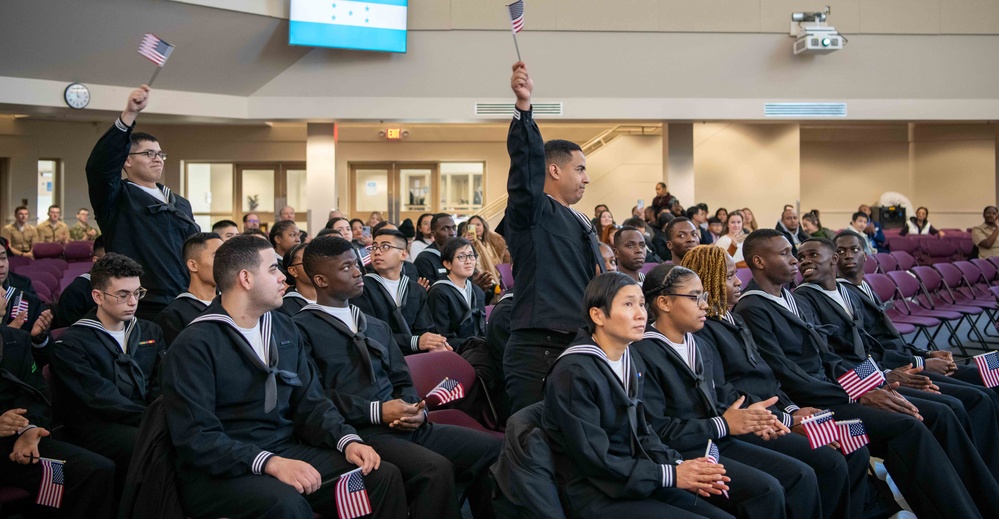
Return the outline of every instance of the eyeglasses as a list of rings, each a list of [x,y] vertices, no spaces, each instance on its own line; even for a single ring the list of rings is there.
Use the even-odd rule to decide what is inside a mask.
[[[386,253],[393,249],[402,250],[406,250],[405,248],[401,247],[394,246],[387,242],[379,244],[374,244],[367,247],[368,252],[373,252],[377,250],[383,253]]]
[[[143,151],[130,153],[127,155],[143,155],[151,160],[158,156],[163,160],[167,160],[168,155],[166,152],[153,150],[147,150]]]
[[[128,302],[130,298],[135,298],[136,302],[144,298],[148,291],[147,289],[141,287],[133,292],[129,293],[121,294],[123,293],[116,294],[112,294],[108,292],[102,292],[107,296],[113,299],[117,303],[119,304]]]
[[[662,295],[669,296],[681,297],[694,300],[698,306],[705,304],[707,304],[709,297],[709,292],[703,292],[699,294],[690,294],[668,293]]]
[[[479,256],[475,252],[470,254],[459,254],[455,256],[455,260],[459,262],[472,261],[476,261]]]

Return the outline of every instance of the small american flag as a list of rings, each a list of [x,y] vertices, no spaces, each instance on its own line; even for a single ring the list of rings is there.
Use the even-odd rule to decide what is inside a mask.
[[[341,475],[337,483],[335,492],[337,507],[337,514],[340,519],[352,519],[372,513],[369,497],[364,484],[363,477],[359,468]]]
[[[514,33],[518,33],[524,28],[524,4],[523,0],[517,0],[517,1],[507,6],[510,16],[512,26]]]
[[[720,460],[720,454],[718,446],[711,440],[709,439],[705,455],[709,463],[717,464]],[[729,498],[728,492],[723,490],[722,492],[725,497]]]
[[[175,47],[151,34],[145,34],[138,50],[139,54],[150,60],[160,67],[163,67]]]
[[[361,261],[364,266],[370,265],[372,261],[372,257],[368,248],[365,247],[361,249]]]
[[[29,308],[29,303],[23,298],[23,293],[18,295],[17,303],[13,307],[12,313],[12,317],[14,317],[21,312],[28,312]]]
[[[839,431],[837,428],[831,412],[825,411],[805,418],[801,422],[812,449],[818,448],[839,440]]]
[[[41,483],[37,497],[36,504],[56,508],[60,508],[64,489],[64,482],[63,461],[44,458],[40,458],[41,465],[43,470]]]
[[[869,443],[869,439],[863,424],[861,420],[855,419],[835,423],[839,431],[840,437],[839,441],[841,449],[844,455],[848,454]]]
[[[436,406],[440,406],[464,397],[464,393],[463,386],[457,380],[446,378],[427,394],[426,400],[434,400]]]
[[[999,386],[999,352],[991,352],[979,355],[974,357],[984,384],[987,387],[994,387]]]
[[[885,378],[873,361],[870,357],[852,369],[840,376],[837,380],[851,399],[855,400],[869,391],[885,383]]]

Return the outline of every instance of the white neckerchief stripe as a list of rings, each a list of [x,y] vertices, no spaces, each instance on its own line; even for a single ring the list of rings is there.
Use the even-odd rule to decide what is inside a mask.
[[[601,359],[610,367],[610,360],[602,349],[595,345],[589,344],[582,344],[580,345],[570,346],[559,355],[559,359],[567,355],[578,354],[586,354],[595,356]],[[622,357],[622,361],[624,379],[622,383],[627,394],[630,390],[631,362],[630,357],[630,349],[625,349]]]
[[[723,321],[724,320],[735,327],[737,324],[731,312],[726,311],[726,312],[722,317]]]
[[[99,320],[82,318],[75,322],[72,326],[82,326],[96,329],[104,333],[117,342],[117,341],[108,329]],[[134,317],[125,325],[124,346],[124,353],[129,353],[128,350],[129,339],[131,334],[137,323],[138,319]]]
[[[267,360],[262,362],[266,365],[269,365],[270,353],[271,329],[271,314],[267,311],[260,319],[260,331],[264,355]],[[220,322],[230,326],[245,340],[238,326],[230,316],[216,313],[204,314],[192,320],[190,324],[202,322]]]
[[[5,295],[5,299],[7,303],[8,307],[10,304],[11,299],[16,291],[16,288],[13,286],[9,286],[6,290]]]
[[[400,278],[396,292],[394,303],[400,308],[404,306],[408,292],[409,277],[403,274]],[[389,287],[386,283],[386,279],[377,273],[369,273],[364,276],[370,278],[378,282],[389,292]]]
[[[803,283],[797,288],[807,288],[812,289],[820,293],[825,297],[830,299],[845,312],[851,317],[853,317],[853,313],[852,300],[846,290],[846,288],[839,284],[837,284],[836,291],[842,299],[842,304],[827,294],[825,289],[820,285],[813,283]]]
[[[774,302],[791,311],[794,315],[800,319],[800,314],[794,299],[791,293],[786,288],[782,288],[780,297],[775,296],[762,290],[750,290],[743,292],[742,296],[761,296]]]
[[[435,282],[432,286],[441,285],[448,285],[455,289],[460,294],[463,296],[463,300],[468,308],[472,310],[473,302],[473,297],[474,291],[470,279],[466,279],[466,284],[464,289],[458,287],[449,277]]]
[[[696,343],[692,334],[687,332],[684,336],[683,343],[678,344],[670,340],[663,334],[657,331],[647,331],[642,335],[646,339],[650,339],[655,340],[669,347],[681,357],[692,372],[696,373],[697,352]]]
[[[350,310],[351,317],[354,322],[357,333],[362,333],[361,318],[361,312],[357,306],[347,304]],[[303,307],[300,311],[312,310],[324,313],[338,319],[338,317],[327,312],[322,306],[315,303],[309,303]],[[344,323],[344,325],[349,327],[349,323]]]
[[[292,290],[285,293],[283,297],[285,299],[295,299],[295,298],[304,300],[308,303],[313,303],[309,299],[305,298],[302,294],[296,291]]]
[[[77,277],[79,277],[84,278],[89,281],[91,280],[91,274],[89,273],[84,273]]]

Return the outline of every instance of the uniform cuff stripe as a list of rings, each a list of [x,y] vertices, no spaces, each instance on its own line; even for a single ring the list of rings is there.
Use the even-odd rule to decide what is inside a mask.
[[[715,426],[717,431],[718,438],[722,438],[728,435],[728,428],[724,418],[720,417],[713,417],[711,419]]]
[[[925,363],[924,359],[916,356],[914,356],[914,367],[918,368],[923,367]]]
[[[415,352],[419,351],[419,336],[412,336],[411,341],[411,349]]]
[[[371,423],[376,425],[381,423],[381,402],[374,401],[370,403],[369,410],[370,417]]]
[[[124,124],[120,117],[116,119],[115,124],[116,128],[123,132],[127,132],[130,128],[128,126]]]
[[[252,473],[256,475],[262,474],[265,465],[267,460],[275,454],[268,451],[261,451],[255,458],[251,466]]]
[[[348,444],[354,442],[363,443],[363,441],[358,435],[354,434],[349,434],[342,437],[337,443],[337,450],[342,453]]]
[[[782,416],[782,423],[789,429],[793,427],[793,417],[791,414],[787,413],[783,413]]]

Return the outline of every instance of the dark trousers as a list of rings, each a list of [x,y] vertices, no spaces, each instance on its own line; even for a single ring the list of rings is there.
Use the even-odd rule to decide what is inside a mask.
[[[339,475],[357,468],[335,450],[312,447],[299,444],[291,444],[275,453],[281,457],[304,461],[313,466],[321,475],[323,483],[318,490],[308,495],[299,494],[294,488],[271,476],[250,474],[229,478],[215,477],[196,470],[178,470],[181,498],[187,513],[195,517],[206,517],[296,519],[312,519],[315,511],[328,518],[336,518],[335,488]],[[363,479],[373,513],[368,517],[393,519],[408,517],[402,478],[397,467],[383,459],[378,470],[373,470]]]
[[[690,492],[674,488],[658,490],[648,498],[632,500],[624,499],[614,499],[602,495],[572,516],[581,519],[685,519],[705,518],[714,519],[735,519],[732,515],[716,507],[707,501]]]
[[[130,462],[138,434],[138,427],[129,425],[107,422],[92,422],[87,424],[67,424],[67,428],[74,443],[109,459],[115,464],[114,483],[115,496],[120,498],[127,474]]]
[[[40,440],[38,450],[42,457],[67,461],[64,466],[64,491],[61,507],[57,509],[34,504],[30,512],[30,516],[104,519],[115,517],[115,503],[112,483],[116,467],[110,460],[80,447],[45,437]],[[9,457],[15,441],[15,436],[0,440],[1,453],[0,460],[0,485],[17,487],[29,492],[33,504],[39,492],[43,472],[41,463],[22,465],[11,461]]]
[[[731,438],[723,438],[717,442],[721,458],[720,463],[724,465],[727,476],[731,478],[728,500],[723,495],[705,498],[712,504],[736,516],[749,519],[794,518],[819,518],[821,514],[819,491],[814,471],[806,464],[773,451]],[[704,448],[683,453],[685,460],[704,456]]]
[[[487,471],[498,456],[502,446],[502,440],[487,433],[457,426],[427,423],[415,431],[403,433],[380,427],[377,432],[364,434],[365,441],[377,451],[384,461],[388,461],[397,466],[402,475],[412,518],[461,519],[461,514],[456,494],[456,480],[467,484],[470,508],[475,519],[489,519],[494,517],[492,506],[492,486]]]
[[[550,367],[558,357],[568,346],[574,338],[574,334],[539,329],[513,330],[503,356],[503,364],[506,387],[512,414],[523,408],[540,401],[544,398],[542,383]]]
[[[867,489],[866,479],[869,463],[869,451],[864,446],[845,457],[836,449],[826,447],[812,450],[806,437],[795,433],[770,440],[765,440],[754,434],[747,434],[736,437],[740,440],[782,454],[806,464],[814,471],[817,481],[823,517],[827,519],[840,518],[860,518],[863,513]],[[787,499],[788,506],[794,507],[796,503],[791,499]]]
[[[994,481],[956,420],[942,422],[958,439],[951,443],[945,439],[938,443],[929,429],[915,418],[903,414],[871,408],[858,404],[839,404],[828,407],[835,413],[838,420],[862,419],[870,440],[869,449],[872,454],[884,459],[886,468],[913,511],[920,518],[944,518],[961,519],[993,516],[991,511],[999,509]]]

